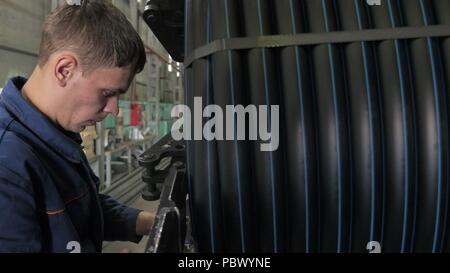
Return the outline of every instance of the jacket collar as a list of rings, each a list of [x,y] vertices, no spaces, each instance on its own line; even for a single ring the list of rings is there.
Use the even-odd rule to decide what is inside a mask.
[[[9,80],[0,97],[0,101],[4,104],[9,113],[14,116],[16,120],[26,127],[47,144],[51,149],[65,157],[69,160],[76,163],[80,163],[82,159],[81,154],[82,151],[80,146],[82,142],[80,134],[69,132],[62,129],[58,129],[45,115],[25,100],[20,91],[28,79],[21,77],[17,77]]]

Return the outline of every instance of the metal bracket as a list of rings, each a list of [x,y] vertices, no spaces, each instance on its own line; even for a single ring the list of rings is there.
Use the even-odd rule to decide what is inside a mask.
[[[185,150],[186,144],[182,141],[175,141],[170,133],[141,155],[138,159],[140,166],[147,168],[142,178],[147,185],[143,191],[143,198],[148,201],[154,201],[159,199],[160,193],[157,188],[157,184],[162,184],[167,176],[169,168],[157,169],[163,159],[170,158],[172,163],[179,162],[185,163]]]
[[[161,198],[157,214],[155,218],[155,222],[150,234],[145,253],[178,253],[183,252],[186,235],[187,226],[186,215],[187,209],[186,202],[188,194],[187,189],[185,161],[186,161],[185,150],[185,145],[183,141],[175,141],[169,134],[145,152],[139,158],[139,162],[141,166],[147,168],[143,175],[143,181],[149,185],[143,190],[143,199],[151,201]],[[169,167],[162,169],[156,169],[162,160],[171,157],[171,162]],[[162,192],[160,193],[157,189],[156,185],[162,183]]]
[[[180,162],[176,162],[171,168],[168,176],[165,182],[161,196],[161,202],[155,219],[155,223],[151,231],[145,253],[179,253],[183,252],[184,243],[186,236],[186,204],[187,190],[185,178],[186,172],[184,164]]]

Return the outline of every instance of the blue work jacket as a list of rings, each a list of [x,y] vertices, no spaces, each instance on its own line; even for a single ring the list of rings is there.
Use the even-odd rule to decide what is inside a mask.
[[[0,96],[0,252],[101,252],[103,240],[112,241],[129,241],[138,242],[142,237],[136,235],[136,221],[139,210],[122,205],[110,197],[99,193],[99,180],[90,167],[81,146],[82,142],[80,135],[57,128],[47,117],[25,100],[20,91],[27,80],[18,76],[9,81]]]

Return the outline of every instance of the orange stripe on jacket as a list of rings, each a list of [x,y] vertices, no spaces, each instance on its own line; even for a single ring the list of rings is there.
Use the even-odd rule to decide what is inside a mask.
[[[88,193],[88,190],[86,190],[83,194],[79,196],[69,200],[64,203],[66,205],[72,202],[81,198]],[[54,211],[47,211],[46,214],[51,215],[56,215],[64,212],[66,210],[64,209],[60,210]]]

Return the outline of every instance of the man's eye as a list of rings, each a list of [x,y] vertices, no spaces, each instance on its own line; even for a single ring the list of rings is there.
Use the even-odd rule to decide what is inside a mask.
[[[116,95],[116,92],[114,91],[105,91],[103,95],[106,97],[111,97]]]

